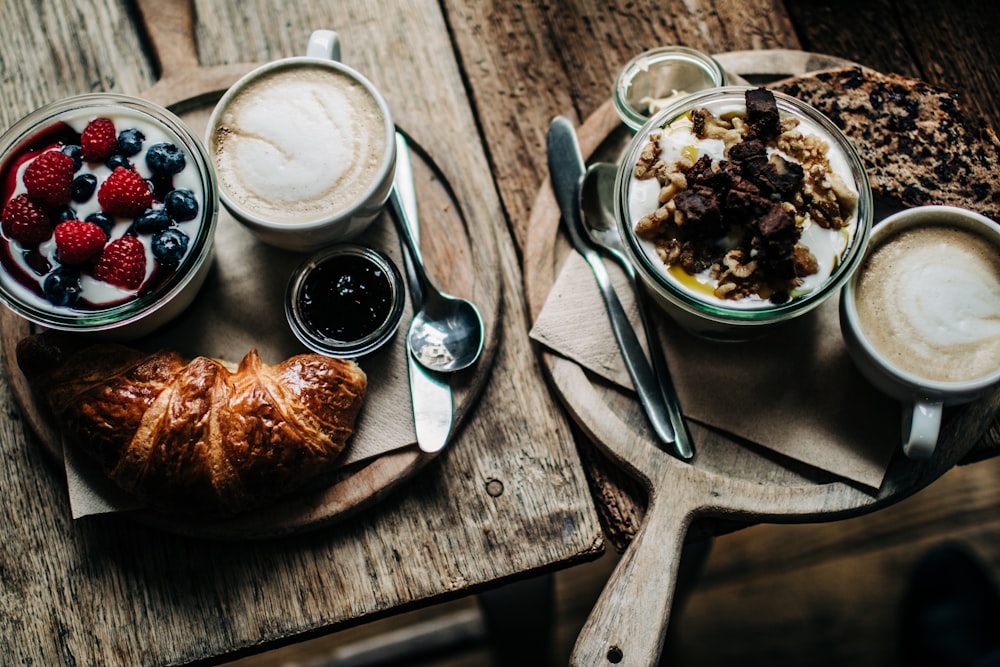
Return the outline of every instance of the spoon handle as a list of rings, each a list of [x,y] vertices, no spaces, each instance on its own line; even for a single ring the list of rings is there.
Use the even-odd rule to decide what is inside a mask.
[[[453,423],[453,399],[451,386],[421,367],[408,349],[406,354],[415,432],[419,449],[426,454],[437,455],[449,441]],[[390,199],[395,219],[402,221],[418,245],[420,234],[418,209],[409,148],[404,136],[397,131],[396,137],[397,151],[396,169]],[[423,295],[415,265],[422,259],[407,247],[402,252],[409,286],[414,316],[419,311],[423,302]]]
[[[405,252],[404,256],[408,258],[407,267],[411,281],[415,279],[411,284],[415,299],[420,299],[426,304],[428,300],[427,296],[438,291],[431,283],[424,266],[420,252],[411,230],[413,224],[409,218],[409,214],[399,197],[399,193],[394,183],[393,187],[395,196],[390,196],[389,201],[395,215],[390,216],[393,220],[403,244]],[[433,299],[429,300],[433,303]]]
[[[685,460],[693,459],[694,453],[691,436],[681,410],[677,393],[674,387],[668,364],[658,337],[655,321],[650,312],[649,305],[645,298],[644,291],[639,283],[632,267],[626,263],[626,272],[632,284],[642,325],[644,329],[654,372],[658,379],[665,406],[675,435],[674,446],[678,455]]]
[[[403,253],[405,269],[410,287],[411,301],[415,313],[419,310],[423,302],[422,284],[414,263],[423,261],[419,249],[419,238],[420,234],[414,181],[408,145],[404,137],[397,131],[396,136],[396,169],[389,201],[396,220],[402,223],[411,234],[413,244],[406,244],[407,252]]]
[[[569,120],[563,117],[556,117],[550,125],[547,148],[551,183],[564,221],[567,234],[573,246],[584,258],[590,266],[597,282],[608,313],[614,334],[630,377],[648,418],[659,439],[667,445],[674,446],[675,436],[657,380],[647,360],[633,328],[613,288],[606,268],[597,252],[585,241],[580,206],[580,192],[584,166],[575,130]]]

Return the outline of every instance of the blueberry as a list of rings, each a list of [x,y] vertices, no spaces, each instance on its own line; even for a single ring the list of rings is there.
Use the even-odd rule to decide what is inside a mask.
[[[183,152],[174,145],[167,143],[160,143],[150,146],[146,154],[146,164],[154,174],[177,174],[185,168],[186,160]]]
[[[184,256],[188,247],[189,239],[187,235],[175,228],[171,228],[163,231],[154,237],[152,244],[152,252],[154,256],[161,264],[169,266],[178,264]]]
[[[104,232],[106,237],[110,238],[114,223],[112,219],[103,212],[96,212],[86,216],[85,221],[97,224]]]
[[[160,232],[170,226],[171,222],[170,216],[164,208],[150,208],[136,218],[134,226],[136,232],[144,234]]]
[[[68,220],[76,220],[77,216],[76,211],[72,208],[67,206],[56,210],[52,212],[52,219],[54,220],[54,224]]]
[[[108,157],[105,163],[107,167],[113,171],[116,167],[121,166],[125,167],[126,169],[133,170],[133,166],[129,159],[124,155],[116,153]]]
[[[198,204],[192,191],[184,188],[180,188],[171,191],[166,195],[164,203],[167,210],[173,220],[180,222],[191,220],[197,216],[198,212]]]
[[[65,267],[58,267],[43,280],[43,294],[55,306],[74,306],[80,297],[82,292],[79,273],[75,270]]]
[[[78,175],[72,182],[71,193],[71,197],[72,201],[80,203],[88,201],[93,195],[95,191],[97,183],[97,179],[95,175],[87,173]]]
[[[69,144],[71,145],[66,145],[60,150],[65,154],[70,156],[73,160],[74,168],[74,172],[79,170],[81,168],[83,161],[82,147],[78,145]]]
[[[145,136],[141,131],[135,128],[127,128],[120,131],[117,138],[117,152],[124,156],[129,157],[136,155],[141,149]]]

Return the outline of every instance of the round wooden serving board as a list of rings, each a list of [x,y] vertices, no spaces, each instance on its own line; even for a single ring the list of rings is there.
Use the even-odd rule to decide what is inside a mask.
[[[191,308],[165,328],[131,345],[148,350],[170,345],[189,357],[203,355],[237,362],[250,348],[257,348],[265,363],[273,364],[291,355],[307,352],[284,324],[283,297],[285,281],[305,255],[278,250],[256,241],[220,206],[213,270]],[[421,216],[422,251],[430,273],[446,292],[473,298],[481,308],[487,332],[484,354],[473,368],[450,376],[454,397],[453,438],[486,384],[496,354],[501,284],[487,271],[475,271],[475,267],[496,266],[499,261],[491,221],[473,211],[465,212],[430,155],[411,139],[413,169]],[[182,518],[142,509],[122,512],[136,520],[183,535],[230,540],[273,538],[329,525],[371,505],[435,458],[421,452],[413,443],[347,467],[313,491],[296,495],[269,507],[224,520]],[[214,67],[200,67],[191,32],[192,20],[190,3],[166,3],[144,0],[139,3],[163,73],[159,82],[140,96],[173,110],[201,137],[212,109],[225,90],[258,63],[243,63]],[[35,331],[29,323],[4,307],[0,311],[4,362],[12,389],[25,418],[47,451],[60,463],[63,457],[60,433],[44,406],[37,403],[16,362],[16,342]],[[360,241],[375,245],[401,263],[399,246],[387,210]],[[389,367],[388,354],[405,355],[404,338],[400,332],[390,344],[395,350],[378,352],[358,362],[369,375],[369,398],[377,388],[378,372]],[[227,306],[232,286],[224,277],[238,273],[244,292],[249,280],[261,296],[253,308]],[[99,471],[84,465],[86,479],[96,485],[108,484]],[[411,313],[408,307],[399,331],[405,333]],[[407,382],[405,370],[394,382]],[[248,263],[258,270],[240,271]]]
[[[692,464],[680,461],[659,448],[635,397],[594,377],[576,363],[539,348],[542,362],[568,413],[603,453],[635,480],[649,496],[642,524],[607,584],[577,642],[572,664],[591,666],[613,662],[622,665],[655,665],[661,651],[682,547],[689,526],[695,518],[708,517],[746,521],[817,521],[859,514],[890,504],[930,483],[960,460],[984,433],[1000,409],[1000,392],[962,408],[943,427],[941,441],[932,460],[918,463],[897,455],[893,460],[880,490],[873,492],[690,422],[697,454]],[[560,230],[560,212],[548,182],[540,189],[533,205],[525,254],[525,283],[532,320],[537,318],[570,249]],[[847,64],[835,58],[795,51],[755,51],[717,55],[726,71],[755,84]],[[577,129],[582,151],[589,160],[614,160],[630,138],[609,100]]]

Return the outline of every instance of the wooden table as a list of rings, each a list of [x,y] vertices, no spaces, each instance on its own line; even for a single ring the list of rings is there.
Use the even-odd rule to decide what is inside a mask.
[[[385,94],[397,122],[428,148],[451,181],[464,212],[489,219],[496,231],[499,266],[492,267],[502,286],[496,358],[482,394],[449,451],[362,514],[320,531],[278,540],[235,544],[181,537],[113,516],[72,521],[66,505],[65,487],[26,427],[6,383],[2,384],[3,520],[0,655],[35,664],[186,664],[264,648],[594,557],[604,545],[588,482],[614,545],[625,548],[643,517],[642,490],[574,431],[552,395],[526,334],[529,324],[520,263],[529,240],[532,206],[547,177],[544,134],[552,117],[562,113],[581,123],[607,102],[615,72],[638,51],[673,42],[713,52],[768,48],[805,49],[862,62],[880,71],[899,71],[960,92],[967,105],[988,119],[997,119],[1000,105],[991,92],[1000,88],[994,33],[1000,10],[991,0],[964,2],[775,2],[731,0],[607,2],[492,3],[445,0],[250,2],[194,1],[193,18],[197,57],[187,62],[157,62],[172,34],[186,35],[192,28],[185,0],[139,4],[165,21],[167,41],[150,45],[142,12],[119,0],[103,0],[85,6],[58,0],[46,4],[6,2],[0,10],[2,127],[47,101],[95,89],[140,94],[179,66],[232,67],[298,54],[312,29],[329,26],[342,34],[345,61],[366,73]],[[995,426],[977,447],[987,454],[1000,437]],[[447,248],[426,249],[432,268]],[[445,286],[457,277],[436,273]]]

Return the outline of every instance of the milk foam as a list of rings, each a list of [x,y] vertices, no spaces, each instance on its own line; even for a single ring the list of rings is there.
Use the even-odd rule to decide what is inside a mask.
[[[877,248],[862,266],[856,297],[859,318],[868,340],[898,368],[928,379],[948,382],[973,380],[1000,369],[1000,248],[978,235],[955,227],[936,225],[904,230]]]
[[[263,218],[285,222],[307,221],[326,217],[350,206],[365,194],[375,180],[386,145],[384,120],[377,103],[364,86],[338,71],[310,66],[275,70],[252,82],[235,96],[222,115],[215,132],[213,150],[219,179],[225,193],[242,208]]]

